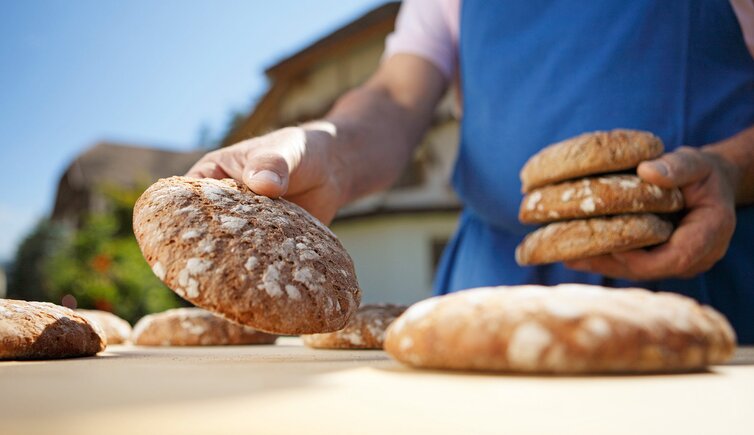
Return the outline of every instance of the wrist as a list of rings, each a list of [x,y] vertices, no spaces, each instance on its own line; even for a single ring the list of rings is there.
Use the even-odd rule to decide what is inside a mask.
[[[736,203],[740,205],[754,204],[754,126],[740,132],[733,136],[719,142],[703,147],[703,151],[708,152],[721,159],[725,164],[728,171],[726,175],[732,181],[736,199]]]
[[[743,174],[743,169],[735,158],[735,156],[730,155],[727,151],[725,146],[714,145],[702,147],[701,151],[712,160],[713,164],[717,167],[720,175],[728,184],[731,193],[735,202]]]
[[[303,124],[298,127],[304,132],[307,146],[317,157],[316,161],[320,169],[337,208],[341,207],[352,200],[353,185],[353,179],[342,144],[344,132],[332,122],[327,120],[319,120]]]

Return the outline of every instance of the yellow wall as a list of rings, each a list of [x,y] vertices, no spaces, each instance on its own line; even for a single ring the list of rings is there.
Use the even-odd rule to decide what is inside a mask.
[[[306,116],[327,109],[328,105],[344,92],[364,82],[377,68],[384,45],[381,39],[377,39],[372,42],[356,49],[347,56],[321,64],[307,74],[305,79],[294,83],[282,101],[278,121],[280,125],[286,125],[294,122],[302,116]]]
[[[450,238],[456,226],[458,214],[454,212],[434,212],[403,215],[386,215],[335,222],[331,228],[336,233],[354,261],[358,278],[363,291],[363,303],[388,302],[409,304],[431,296],[431,287],[433,278],[432,249],[432,241],[436,239],[445,240]]]

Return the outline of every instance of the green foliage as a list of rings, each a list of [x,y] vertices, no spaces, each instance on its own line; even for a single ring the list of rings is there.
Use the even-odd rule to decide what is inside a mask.
[[[182,305],[181,300],[155,277],[142,255],[131,229],[133,205],[142,189],[125,189],[107,186],[101,190],[109,202],[108,211],[88,216],[80,229],[67,232],[47,250],[42,250],[38,267],[44,285],[40,287],[44,293],[44,299],[59,303],[65,295],[75,296],[79,308],[93,308],[111,311],[132,322],[146,314]]]
[[[52,253],[56,252],[66,240],[65,228],[46,219],[41,219],[33,230],[26,236],[17,249],[15,258],[8,271],[8,290],[7,294],[8,298],[31,300],[48,300],[49,284],[44,273],[45,265]]]

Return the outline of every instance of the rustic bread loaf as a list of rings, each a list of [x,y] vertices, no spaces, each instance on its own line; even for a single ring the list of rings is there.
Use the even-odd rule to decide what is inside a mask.
[[[530,158],[520,172],[523,193],[529,192],[534,188],[570,179],[597,174],[619,171],[636,167],[642,161],[656,158],[662,154],[664,147],[662,141],[652,133],[634,130],[618,129],[610,131],[601,131],[586,133],[546,147]]]
[[[0,360],[7,359],[23,360],[40,359],[51,359],[88,356],[94,355],[103,350],[106,344],[104,333],[98,325],[72,310],[50,303],[0,299]]]
[[[271,344],[278,338],[274,335],[255,330],[249,327],[236,324],[200,308],[179,308],[148,315],[138,321],[133,330],[132,341],[135,345],[152,346],[203,346],[226,345]]]
[[[484,288],[465,291],[426,300],[413,305],[388,328],[385,350],[400,362],[416,367],[467,370],[573,374],[586,373],[689,371],[724,362],[732,356],[735,348],[735,334],[726,319],[713,309],[681,295],[669,293],[655,293],[640,289],[610,289],[594,286],[570,284],[553,287],[529,286]]]
[[[242,184],[233,180],[195,179],[184,177],[174,177],[160,180],[145,191],[136,204],[134,212],[134,231],[144,256],[156,275],[178,294],[194,304],[242,324],[267,332],[283,334],[319,333],[342,329],[360,303],[360,291],[351,259],[334,234],[302,208],[282,199],[272,199],[255,194]]]
[[[518,218],[522,223],[531,224],[545,223],[569,219],[629,213],[667,213],[679,211],[683,208],[683,196],[678,188],[666,189],[644,181],[635,175],[608,175],[598,177],[588,178],[535,188],[522,199]]]
[[[101,327],[105,334],[108,345],[113,344],[121,344],[127,342],[130,336],[132,329],[130,324],[125,320],[110,312],[98,310],[78,309],[77,312],[85,317],[92,322],[96,323]]]
[[[327,333],[307,335],[302,335],[303,343],[312,348],[331,349],[383,349],[385,332],[387,328],[407,307],[402,305],[384,304],[368,304],[361,307],[351,319],[345,328],[338,331]]]
[[[580,219],[551,223],[527,235],[515,250],[516,261],[520,265],[534,265],[581,259],[604,254],[620,252],[661,243],[669,239],[673,228],[672,224],[653,214],[628,214],[615,216]]]

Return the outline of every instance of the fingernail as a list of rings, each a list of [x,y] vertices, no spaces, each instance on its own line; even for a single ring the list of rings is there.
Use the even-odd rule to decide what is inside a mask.
[[[272,171],[268,170],[261,170],[261,171],[250,173],[250,179],[258,181],[263,181],[272,183],[280,185],[282,182],[281,177],[276,173]]]
[[[669,173],[667,166],[662,162],[648,162],[647,164],[652,167],[652,169],[664,177],[667,177]]]

